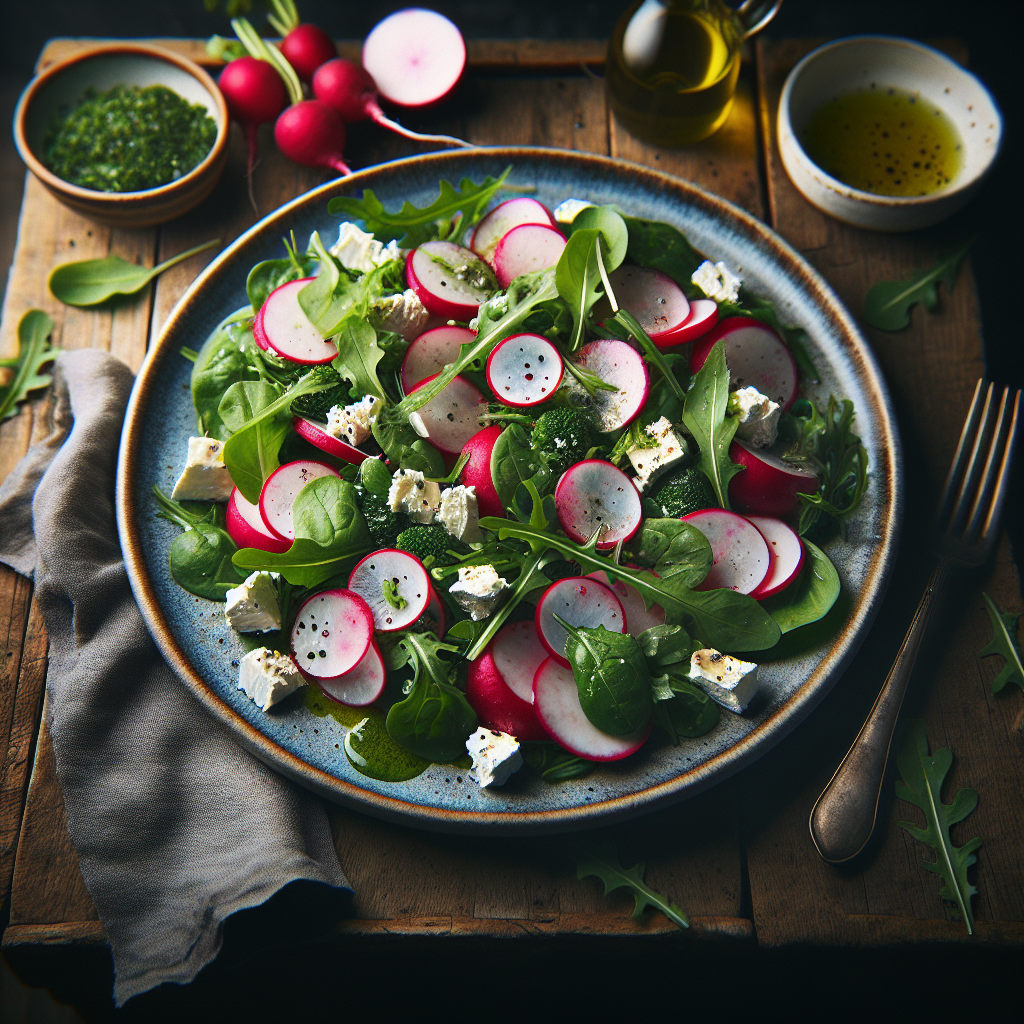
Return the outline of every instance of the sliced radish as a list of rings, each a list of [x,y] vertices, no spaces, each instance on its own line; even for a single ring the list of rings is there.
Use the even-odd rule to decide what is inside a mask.
[[[532,619],[505,625],[497,634],[491,646],[491,651],[496,667],[509,687],[519,698],[528,703],[533,703],[533,678],[540,663],[548,657],[548,652],[541,642]]]
[[[634,587],[623,580],[609,581],[607,572],[599,570],[588,576],[609,587],[619,600],[624,610],[630,633],[635,636],[654,626],[664,624],[666,619],[665,610],[659,605],[653,605],[648,609],[641,595]]]
[[[603,432],[615,430],[627,424],[639,414],[647,398],[650,386],[648,371],[639,353],[624,341],[613,339],[602,339],[590,343],[581,348],[572,361],[618,389],[614,391],[599,389],[594,394],[591,409],[597,421],[598,429]]]
[[[296,416],[293,420],[294,428],[299,435],[326,453],[337,457],[351,464],[357,465],[371,456],[359,449],[337,438],[327,430],[327,425],[302,417]]]
[[[705,509],[680,518],[698,529],[709,541],[713,555],[713,562],[709,574],[696,590],[730,589],[742,594],[749,594],[758,588],[767,575],[771,560],[768,544],[761,532],[744,516],[721,509]]]
[[[682,328],[690,313],[690,304],[682,290],[671,278],[657,270],[630,265],[622,265],[608,276],[618,304],[634,316],[644,330],[659,347],[666,347],[677,344],[676,335]]]
[[[555,504],[559,521],[567,536],[579,542],[587,542],[596,531],[601,530],[597,545],[598,549],[611,549],[620,541],[629,540],[636,532],[642,520],[640,495],[630,478],[611,463],[597,459],[588,459],[571,466],[560,478],[555,491]]]
[[[457,359],[462,345],[472,341],[475,337],[475,332],[459,326],[440,326],[424,332],[411,342],[403,360],[401,371],[401,381],[403,389],[407,393],[419,382],[440,372],[444,367]]]
[[[298,293],[315,278],[308,278],[289,282],[275,289],[268,297],[254,319],[253,328],[254,337],[260,346],[294,362],[302,364],[320,364],[329,362],[338,357],[338,350],[333,342],[324,338],[308,318],[299,304]]]
[[[406,8],[386,17],[373,28],[362,46],[362,65],[372,77],[381,96],[397,105],[413,108],[429,107],[441,102],[452,93],[460,81],[466,65],[466,49],[464,39],[455,24],[438,12],[419,8]]]
[[[371,640],[369,647],[357,665],[342,675],[331,678],[318,679],[317,684],[326,696],[346,706],[361,707],[374,703],[384,692],[387,680],[385,665],[376,643]]]
[[[653,339],[659,348],[665,348],[680,345],[703,336],[715,326],[719,318],[719,312],[717,303],[710,299],[705,299],[690,300],[690,309],[686,320],[667,338],[660,338]]]
[[[594,628],[600,625],[612,632],[625,633],[627,629],[625,614],[619,600],[608,587],[588,577],[569,577],[553,583],[540,598],[535,611],[535,626],[539,638],[552,657],[568,667],[569,663],[563,654],[568,634],[553,616],[557,615],[572,626]]]
[[[517,407],[529,407],[550,399],[561,381],[563,370],[561,355],[553,344],[542,335],[523,333],[505,338],[493,349],[487,361],[486,370],[488,384],[495,395],[502,403]]]
[[[728,489],[730,504],[743,513],[783,517],[790,515],[799,507],[798,493],[816,493],[818,486],[817,478],[811,471],[803,470],[767,452],[751,448],[741,441],[734,440],[729,449],[729,456],[732,461],[747,468],[732,477]]]
[[[232,540],[241,548],[247,547],[275,553],[282,553],[291,546],[291,542],[277,537],[270,532],[263,520],[258,506],[248,501],[235,486],[228,501],[226,511],[226,529]]]
[[[500,204],[486,215],[477,225],[470,239],[469,247],[488,263],[492,263],[495,250],[501,238],[514,228],[524,224],[533,224],[557,228],[556,222],[548,209],[536,200],[528,197],[516,197]]]
[[[765,578],[751,595],[759,600],[772,596],[787,588],[799,575],[805,561],[805,549],[802,541],[796,532],[785,523],[777,518],[751,515],[746,517],[755,525],[765,538],[772,555],[771,565]]]
[[[292,658],[303,673],[318,679],[333,678],[348,672],[360,662],[370,645],[374,626],[372,613],[366,602],[358,595],[346,589],[333,589],[313,595],[300,606],[291,633]]]
[[[535,709],[539,720],[551,739],[573,754],[593,761],[609,761],[621,759],[633,753],[645,743],[651,731],[651,721],[635,733],[624,737],[614,737],[599,730],[589,721],[580,705],[577,686],[571,669],[558,663],[552,656],[539,667],[534,680]]]
[[[429,312],[445,319],[467,321],[476,316],[480,305],[492,294],[494,287],[491,269],[474,253],[454,243],[443,241],[431,241],[419,246],[406,260],[406,276],[408,284]]]
[[[417,433],[426,438],[443,453],[459,454],[471,438],[480,431],[480,417],[487,409],[487,401],[476,387],[467,379],[457,376],[435,397],[410,416],[410,422]],[[413,389],[413,393],[434,379],[436,374],[418,383]]]
[[[556,265],[566,244],[566,238],[556,227],[539,224],[523,224],[513,228],[501,237],[495,248],[492,264],[499,284],[503,289],[508,287],[515,278],[525,274],[543,270]]]
[[[467,441],[463,448],[462,454],[467,454],[469,458],[462,471],[461,478],[464,486],[475,486],[480,517],[491,516],[504,517],[505,511],[494,484],[491,469],[491,457],[494,446],[503,429],[500,425],[496,424],[481,429]]]
[[[341,478],[339,473],[331,466],[314,460],[298,460],[279,467],[265,482],[260,495],[259,510],[265,524],[273,535],[290,542],[294,540],[292,509],[295,499],[301,490],[312,480],[329,475]]]
[[[478,716],[480,725],[486,728],[511,734],[521,741],[542,741],[547,739],[547,734],[537,719],[532,703],[532,677],[531,682],[531,702],[526,702],[511,689],[495,663],[492,644],[479,658],[469,663],[466,686],[466,698]]]
[[[703,336],[695,346],[690,361],[691,372],[696,373],[703,365],[711,349],[717,341],[724,340],[731,385],[738,388],[753,386],[762,394],[779,404],[787,412],[797,395],[798,375],[796,363],[786,345],[775,331],[760,321],[746,317],[728,317]]]
[[[381,549],[362,559],[353,569],[349,579],[349,589],[363,598],[372,612],[376,630],[383,631],[400,630],[412,624],[424,614],[428,607],[433,591],[427,571],[417,557],[397,549]],[[404,606],[395,607],[396,603]]]

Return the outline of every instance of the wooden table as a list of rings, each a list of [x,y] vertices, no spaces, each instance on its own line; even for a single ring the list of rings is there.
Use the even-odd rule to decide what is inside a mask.
[[[888,796],[878,843],[852,870],[837,871],[818,860],[806,830],[809,809],[854,736],[901,641],[929,567],[920,524],[928,521],[984,357],[975,287],[967,265],[937,314],[915,309],[912,328],[894,335],[865,329],[892,391],[907,458],[907,520],[894,578],[867,643],[830,696],[793,735],[743,773],[683,805],[598,833],[615,839],[625,864],[646,860],[648,884],[668,894],[692,916],[694,928],[684,936],[657,913],[633,921],[631,900],[621,892],[605,898],[595,880],[578,881],[555,841],[451,838],[405,829],[340,808],[329,808],[341,862],[356,891],[350,910],[337,925],[342,933],[467,936],[659,936],[672,948],[716,938],[737,948],[894,947],[904,942],[1003,947],[1024,943],[1024,810],[1020,766],[1024,696],[1016,688],[994,697],[990,685],[1002,662],[977,656],[992,636],[980,595],[985,589],[1004,611],[1021,612],[1019,580],[1005,538],[989,566],[955,580],[916,675],[906,710],[925,718],[932,747],[949,746],[956,756],[949,784],[979,789],[979,809],[953,832],[957,843],[981,835],[973,939],[938,896],[939,882],[917,864],[926,851],[894,823],[918,813]],[[809,41],[759,42],[746,62],[732,115],[714,138],[683,150],[660,150],[631,138],[610,116],[599,77],[604,43],[487,42],[471,42],[469,75],[458,97],[430,115],[407,118],[412,128],[453,134],[480,144],[533,144],[612,155],[686,178],[735,202],[774,227],[820,270],[857,317],[869,284],[929,266],[966,234],[972,210],[937,228],[908,236],[878,235],[845,226],[809,207],[784,176],[774,141],[774,114],[784,74],[813,45]],[[6,647],[0,670],[0,747],[8,749],[0,778],[0,895],[10,897],[4,949],[34,944],[102,943],[104,937],[68,838],[47,729],[41,725],[47,642],[29,583],[0,566],[0,628]],[[235,130],[230,164],[216,193],[195,213],[159,229],[128,231],[99,227],[61,207],[29,175],[0,334],[0,356],[15,353],[17,320],[30,307],[44,308],[56,322],[54,341],[65,349],[101,347],[137,368],[160,325],[209,254],[168,271],[143,297],[106,311],[84,311],[62,306],[46,291],[46,275],[57,262],[115,253],[148,266],[216,234],[227,244],[255,220],[245,194],[242,143]],[[265,128],[255,178],[256,200],[264,213],[324,179],[279,157]],[[355,168],[416,151],[415,146],[368,125],[351,128],[347,157]],[[0,477],[5,476],[41,429],[41,398],[0,429]],[[40,69],[84,43],[55,39],[39,58]],[[162,44],[207,63],[201,43],[165,39]]]

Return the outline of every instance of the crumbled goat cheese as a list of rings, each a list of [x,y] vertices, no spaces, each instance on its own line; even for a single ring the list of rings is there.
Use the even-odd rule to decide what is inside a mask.
[[[709,261],[704,261],[691,276],[692,283],[699,287],[710,298],[718,302],[733,302],[737,301],[742,280],[731,272],[724,262],[714,264]]]
[[[441,522],[452,536],[466,543],[475,543],[483,540],[483,535],[479,527],[479,513],[475,485],[467,486],[459,485],[445,490],[440,495],[440,506],[436,514],[437,521]]]
[[[203,500],[226,501],[230,496],[234,485],[223,459],[224,442],[206,437],[193,437],[189,439],[186,465],[171,494],[173,500]]]
[[[400,335],[407,341],[411,341],[421,333],[430,319],[430,315],[414,291],[407,288],[403,293],[384,297],[374,307],[377,319],[377,326],[382,331],[391,331]]]
[[[758,666],[721,653],[713,649],[701,649],[692,654],[689,678],[703,688],[706,693],[723,706],[737,713],[744,711],[752,700],[758,688]]]
[[[357,446],[371,436],[371,428],[382,403],[376,396],[368,395],[359,402],[344,407],[335,406],[328,412],[327,430],[331,435],[353,446]]]
[[[275,585],[278,574],[262,571],[258,571],[251,574],[241,585],[226,592],[225,615],[230,626],[241,633],[266,632],[281,629],[281,616]]]
[[[368,272],[389,261],[399,259],[401,255],[395,241],[390,241],[386,247],[370,233],[365,232],[349,222],[345,222],[340,225],[338,239],[329,251],[347,268],[355,271]]]
[[[498,576],[493,566],[488,564],[459,568],[459,580],[450,587],[449,593],[462,609],[467,612],[474,621],[479,621],[487,617],[494,609],[503,593],[510,586],[504,579]]]
[[[686,442],[677,434],[666,417],[662,417],[655,422],[647,426],[644,432],[657,441],[657,447],[638,448],[627,451],[627,455],[637,474],[634,481],[637,487],[641,490],[663,473],[683,460],[689,454]]]
[[[264,647],[251,651],[241,660],[238,687],[264,711],[279,702],[306,682],[290,658]]]
[[[573,198],[569,198],[558,205],[553,211],[555,219],[558,223],[565,224],[571,224],[577,215],[583,210],[594,206],[594,203]]]
[[[729,397],[728,414],[739,417],[737,436],[758,448],[771,447],[777,439],[779,419],[782,411],[780,405],[762,394],[753,385],[733,392]]]
[[[507,733],[492,730],[481,727],[466,740],[466,748],[473,761],[473,765],[469,773],[471,779],[482,788],[502,785],[524,764],[519,744],[515,737]]]
[[[393,477],[388,496],[389,507],[396,512],[405,512],[417,523],[429,523],[433,521],[436,507],[440,504],[440,489],[436,482],[426,480],[421,472],[407,469],[400,469]]]

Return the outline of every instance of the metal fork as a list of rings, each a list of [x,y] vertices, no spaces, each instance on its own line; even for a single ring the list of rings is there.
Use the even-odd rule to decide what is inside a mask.
[[[998,397],[992,384],[987,387],[979,380],[948,476],[936,523],[938,560],[895,661],[866,720],[846,756],[813,807],[809,822],[811,836],[822,859],[838,865],[857,856],[867,844],[875,827],[881,790],[902,700],[938,594],[951,566],[979,566],[986,561],[996,540],[1001,509],[1005,498],[1022,396],[1005,388]]]

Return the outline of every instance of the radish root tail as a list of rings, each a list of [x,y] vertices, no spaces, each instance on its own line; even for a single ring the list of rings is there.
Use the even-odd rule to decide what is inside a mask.
[[[474,144],[448,135],[418,133],[401,125],[385,115],[377,104],[367,104],[367,108],[374,122],[411,140],[425,142],[431,142],[465,148],[474,148]]]

